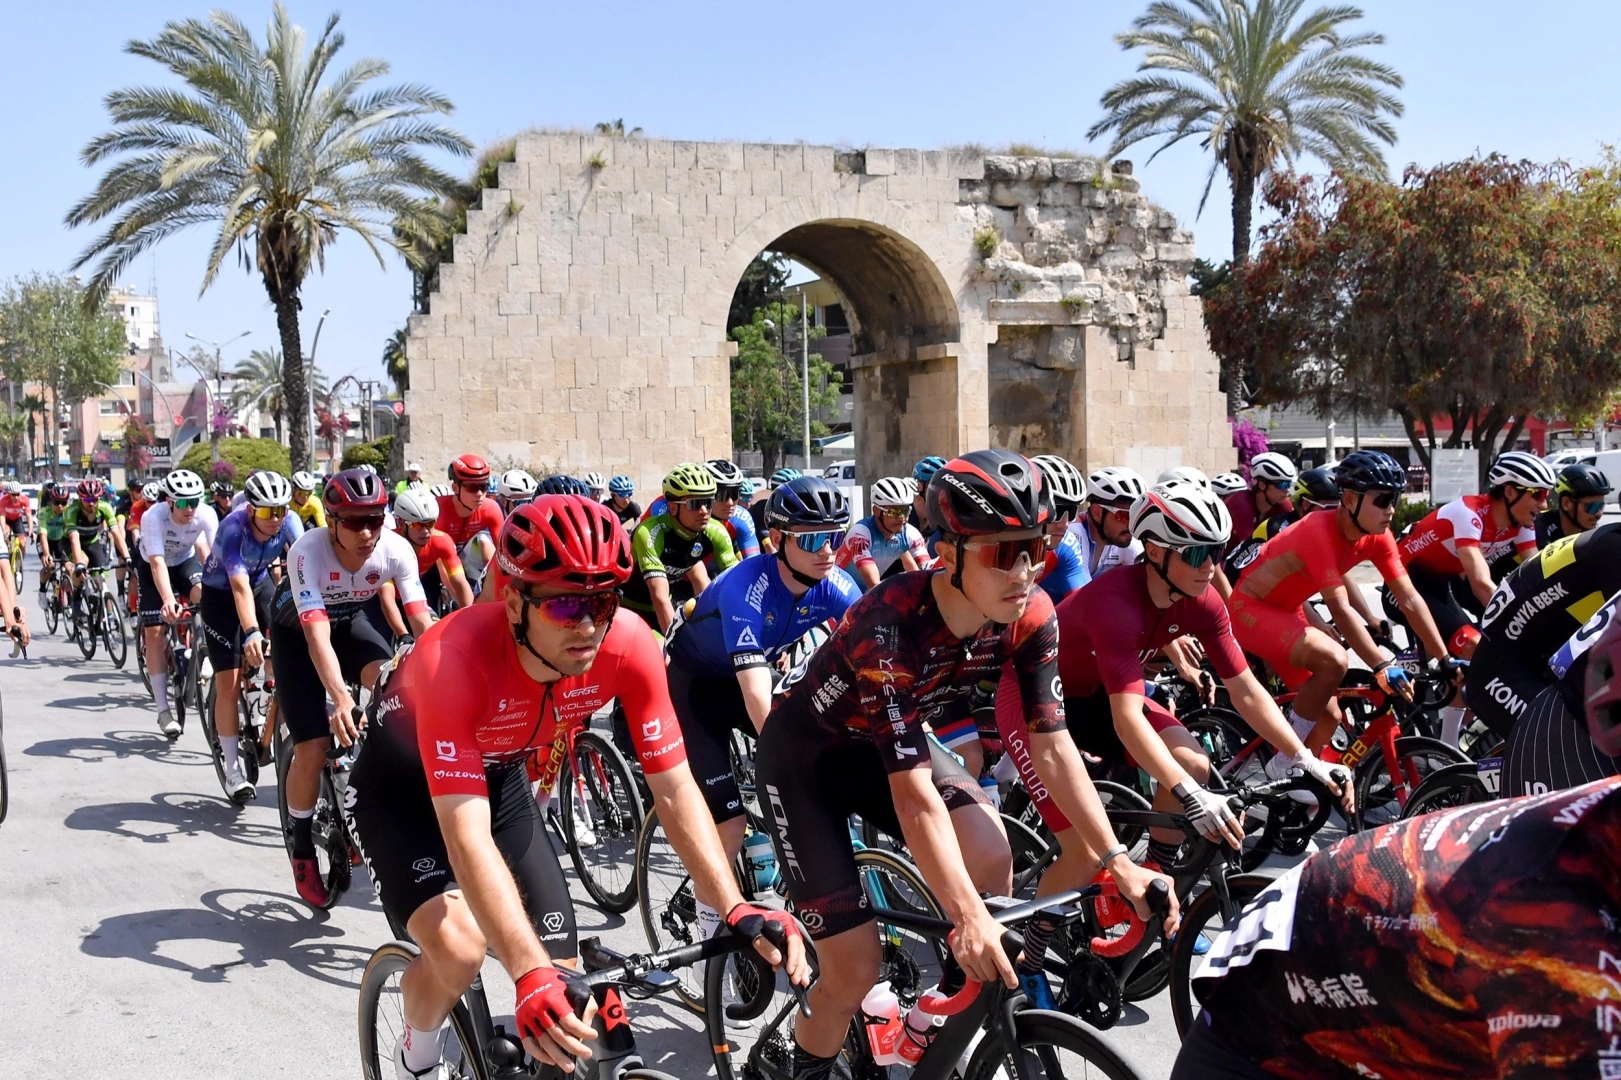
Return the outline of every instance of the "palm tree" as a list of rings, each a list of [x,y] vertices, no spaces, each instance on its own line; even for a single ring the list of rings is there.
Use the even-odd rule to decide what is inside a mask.
[[[32,475],[32,459],[37,456],[38,415],[46,409],[45,399],[35,394],[26,394],[15,403],[15,408],[26,416],[27,459],[30,466],[30,475]]]
[[[435,197],[457,190],[456,180],[424,161],[422,148],[469,154],[469,142],[431,117],[453,111],[448,99],[422,85],[364,90],[390,69],[384,61],[367,59],[331,75],[332,60],[344,43],[334,14],[308,51],[305,33],[276,2],[262,48],[237,18],[216,10],[207,19],[170,22],[154,40],[129,42],[126,52],[156,61],[181,78],[187,89],[135,88],[113,92],[105,100],[115,128],[87,144],[81,156],[88,166],[121,157],[102,177],[95,191],[72,207],[65,220],[74,227],[118,216],[78,259],[75,269],[99,258],[89,292],[98,298],[137,255],[169,235],[193,225],[211,225],[219,230],[201,284],[206,291],[233,248],[242,264],[257,270],[275,309],[283,353],[286,401],[306,401],[306,375],[299,330],[300,289],[312,266],[324,266],[325,250],[345,228],[360,237],[383,266],[382,247],[397,247],[389,226],[422,213]],[[304,425],[294,423],[289,434],[294,467],[306,466],[310,449]]]
[[[1360,19],[1364,12],[1352,6],[1324,7],[1297,21],[1305,0],[1157,0],[1117,40],[1124,49],[1147,49],[1137,75],[1110,88],[1101,99],[1106,115],[1087,132],[1090,139],[1114,131],[1110,157],[1139,141],[1165,136],[1154,156],[1190,135],[1198,135],[1214,157],[1199,208],[1201,213],[1217,169],[1226,169],[1233,193],[1232,259],[1236,267],[1247,260],[1251,238],[1251,215],[1257,181],[1282,160],[1290,162],[1309,152],[1339,170],[1385,172],[1385,163],[1377,143],[1394,144],[1395,132],[1387,117],[1400,117],[1404,106],[1387,88],[1400,89],[1404,80],[1392,69],[1355,53],[1359,49],[1385,41],[1381,33],[1340,34],[1340,25]]]
[[[407,354],[408,331],[404,328],[396,330],[385,344],[382,356],[382,361],[388,375],[395,384],[396,391],[402,395],[409,387],[409,370]]]
[[[259,408],[269,411],[273,417],[277,441],[284,441],[284,418],[287,413],[282,350],[273,348],[266,350],[255,350],[230,373],[236,388],[233,403],[241,411],[256,402]],[[306,377],[316,398],[324,397],[327,389],[325,376],[317,368],[306,367]]]

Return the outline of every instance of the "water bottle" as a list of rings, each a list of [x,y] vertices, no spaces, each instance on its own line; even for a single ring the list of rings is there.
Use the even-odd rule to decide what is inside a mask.
[[[888,981],[878,982],[868,993],[861,1003],[862,1021],[868,1037],[874,1063],[883,1066],[900,1063],[899,1049],[905,1043],[904,1026],[899,1010],[899,1002]]]
[[[771,891],[776,888],[779,878],[774,850],[770,838],[762,832],[751,831],[742,847],[745,859],[751,870],[755,894]]]
[[[950,1017],[964,1008],[978,996],[979,986],[971,983],[955,996],[948,995],[936,987],[924,993],[915,1006],[907,1013],[904,1024],[905,1037],[898,1049],[901,1062],[914,1067]]]
[[[990,801],[991,805],[999,811],[1001,807],[1001,799],[998,781],[996,777],[990,774],[980,777],[979,784],[983,792]]]

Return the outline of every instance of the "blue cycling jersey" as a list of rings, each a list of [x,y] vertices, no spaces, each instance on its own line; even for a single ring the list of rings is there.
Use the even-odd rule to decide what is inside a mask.
[[[691,673],[718,677],[773,661],[815,626],[829,619],[838,619],[862,593],[844,570],[833,568],[827,578],[798,598],[785,586],[775,564],[777,556],[760,553],[724,571],[697,600],[695,609],[669,643],[670,658]]]
[[[208,557],[203,566],[203,584],[209,588],[229,590],[229,577],[245,574],[252,585],[262,580],[272,562],[281,556],[304,532],[299,515],[290,512],[283,518],[280,529],[269,540],[262,543],[254,536],[248,516],[251,508],[244,506],[227,514],[220,524]]]
[[[1066,531],[1058,545],[1048,553],[1043,574],[1038,583],[1053,601],[1055,605],[1075,590],[1089,583],[1091,576],[1086,567],[1086,554],[1080,542],[1072,532]]]
[[[741,560],[761,553],[757,532],[753,518],[746,507],[740,504],[734,508],[732,515],[724,524],[732,541],[734,551]],[[667,512],[668,505],[665,497],[661,495],[651,503],[641,520],[647,520]]]

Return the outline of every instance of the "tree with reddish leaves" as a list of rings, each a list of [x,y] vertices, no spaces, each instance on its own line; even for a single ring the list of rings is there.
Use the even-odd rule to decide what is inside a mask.
[[[1438,439],[1432,417],[1449,416],[1453,426],[1441,445],[1454,448],[1468,441],[1480,449],[1482,476],[1500,448],[1513,445],[1531,414],[1589,418],[1607,406],[1621,373],[1621,176],[1614,159],[1592,170],[1510,161],[1494,155],[1423,170],[1410,166],[1399,184],[1336,173],[1324,182],[1282,173],[1270,179],[1263,196],[1279,219],[1263,230],[1261,248],[1242,274],[1204,297],[1212,346],[1230,370],[1244,370],[1260,403],[1306,404],[1318,415],[1391,411],[1400,417],[1420,460],[1428,467]]]

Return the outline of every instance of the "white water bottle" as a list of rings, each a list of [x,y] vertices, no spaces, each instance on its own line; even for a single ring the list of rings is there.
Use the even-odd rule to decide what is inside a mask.
[[[900,1016],[899,1002],[888,981],[883,981],[876,984],[868,993],[861,1003],[862,1022],[867,1034],[874,1063],[883,1066],[901,1063],[900,1052],[906,1041],[903,1023]]]
[[[926,991],[905,1018],[905,1038],[898,1050],[902,1062],[912,1067],[916,1065],[950,1015],[947,1010],[950,997],[937,987]]]

